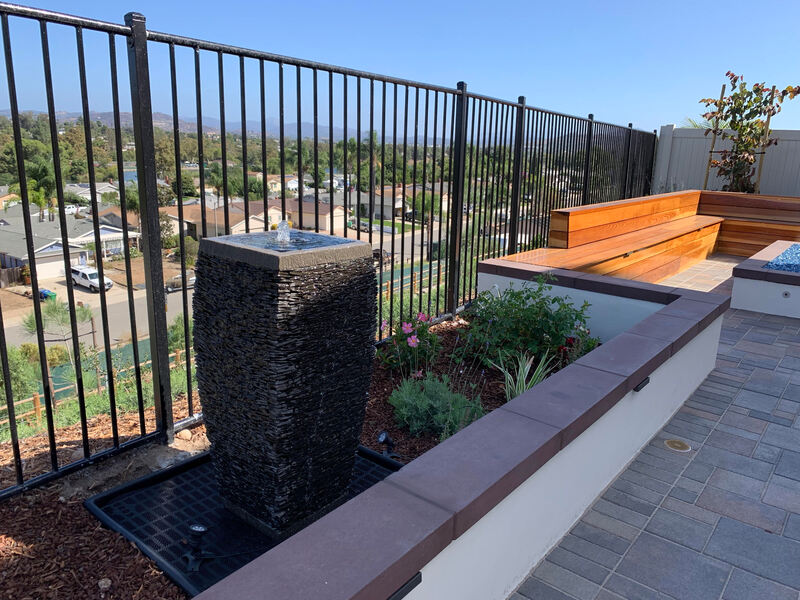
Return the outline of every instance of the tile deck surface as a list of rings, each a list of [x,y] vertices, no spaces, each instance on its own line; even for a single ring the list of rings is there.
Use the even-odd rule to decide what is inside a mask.
[[[538,563],[510,600],[751,600],[796,600],[800,599],[800,348],[800,320],[730,309],[724,317],[716,368],[663,429],[649,443],[542,562]],[[679,438],[692,446],[690,453],[679,453],[666,448],[665,439]]]

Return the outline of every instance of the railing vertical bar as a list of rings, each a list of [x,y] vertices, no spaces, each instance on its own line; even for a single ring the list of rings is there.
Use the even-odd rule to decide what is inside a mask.
[[[329,147],[329,175],[328,179],[329,183],[330,229],[330,234],[334,236],[335,228],[334,218],[335,198],[334,167],[334,131],[333,127],[334,113],[334,96],[333,92],[334,82],[333,74],[330,70],[328,73],[328,105],[329,135],[328,145]],[[346,231],[346,223],[347,217],[345,213],[345,229]]]
[[[463,228],[467,235],[462,235],[463,258],[461,298],[472,299],[472,261],[474,252],[473,241],[470,219],[470,203],[473,186],[473,166],[475,159],[475,139],[476,99],[471,97],[471,107],[469,111],[470,128],[469,141],[466,146],[467,150],[468,167],[466,167],[465,182],[465,204],[459,217],[463,222]]]
[[[165,298],[157,192],[154,140],[145,17],[137,13],[127,13],[124,20],[131,29],[131,35],[128,39],[129,70],[140,207],[140,229],[144,245],[144,264],[148,318],[152,366],[153,388],[157,430],[162,432],[167,443],[172,441],[174,426],[170,380],[165,307]]]
[[[485,100],[480,100],[483,107],[483,135],[481,151],[481,163],[480,212],[478,217],[480,221],[479,230],[479,244],[480,248],[479,255],[481,259],[486,259],[487,243],[488,204],[489,188],[488,182],[489,168],[489,158],[491,150],[491,134],[492,130],[494,109],[492,104]]]
[[[128,214],[126,190],[124,183],[124,171],[121,132],[122,131],[119,104],[118,81],[116,55],[116,43],[115,34],[109,32],[109,46],[111,81],[112,101],[118,182],[120,182],[119,190],[126,277],[126,289],[131,331],[131,340],[134,370],[136,382],[137,405],[140,435],[146,435],[146,425],[139,347],[139,342],[136,319],[134,292],[131,267]],[[71,277],[67,277],[68,296],[71,296],[72,284]],[[51,132],[56,126],[56,122],[54,117],[51,126]],[[76,359],[76,373],[78,363]],[[70,305],[74,302],[70,299]]]
[[[320,230],[319,224],[320,220],[319,211],[319,158],[318,115],[318,72],[315,67],[312,71],[313,83],[313,141],[314,145],[313,152],[314,170],[313,174],[314,184],[314,204],[315,220],[314,229],[317,234]],[[332,213],[333,204],[331,203],[330,208]]]
[[[451,245],[456,242],[451,241],[452,219],[453,208],[452,199],[454,196],[453,187],[454,159],[454,145],[456,125],[457,104],[456,97],[454,94],[450,114],[450,139],[448,149],[450,160],[448,164],[448,181],[450,182],[451,198],[450,210],[451,216],[446,232],[447,270],[448,275],[445,279],[445,306],[448,306],[450,294],[450,275],[449,275],[451,264],[450,260],[451,250]]]
[[[104,254],[99,225],[99,206],[96,187],[93,146],[86,74],[85,57],[82,28],[76,26],[76,36],[78,55],[79,79],[87,162],[92,212],[92,219],[95,248],[95,261],[98,272],[98,287],[100,295],[101,319],[105,352],[106,372],[106,387],[108,392],[113,444],[116,449],[119,445],[119,436],[116,405],[116,396],[108,319],[108,311],[103,262]]]
[[[222,52],[218,50],[218,87],[220,118],[221,160],[222,183],[223,199],[224,229],[225,235],[230,235],[229,195],[228,186],[227,134],[226,125],[224,84],[224,56]],[[216,202],[218,208],[219,197]],[[218,235],[217,231],[214,235]]]
[[[298,211],[297,216],[298,221],[297,225],[300,230],[304,229],[303,223],[304,203],[304,180],[302,155],[303,151],[302,124],[302,77],[301,68],[298,64],[296,67],[296,116],[297,122],[296,126],[297,142],[297,173],[298,185],[297,208]]]
[[[348,228],[347,224],[351,213],[350,201],[351,197],[351,190],[352,182],[348,170],[347,159],[348,151],[349,133],[348,128],[347,83],[348,79],[347,75],[343,75],[343,86],[342,90],[343,104],[343,163],[344,179],[345,179],[343,203],[345,211],[345,218],[344,237],[348,238]]]
[[[361,152],[362,148],[361,129],[361,120],[362,98],[361,99],[362,86],[361,77],[356,77],[356,172],[356,236],[359,241],[361,238]]]
[[[401,238],[401,266],[399,292],[400,297],[398,314],[402,320],[404,306],[403,301],[404,296],[405,264],[405,234],[406,212],[406,183],[408,158],[407,149],[408,123],[408,112],[409,90],[409,86],[405,86],[404,106],[403,145],[402,193]]]
[[[64,203],[64,195],[58,136],[58,128],[56,119],[49,45],[46,21],[39,21],[47,103],[47,110],[56,193],[61,241],[65,272],[65,281],[67,289],[67,303],[69,315],[72,352],[77,388],[83,456],[89,458],[90,452],[87,418],[79,336],[75,307],[73,283],[70,272],[71,268],[70,248]]]
[[[250,230],[249,189],[249,176],[247,146],[247,131],[246,98],[245,67],[243,55],[239,59],[240,85],[241,124],[242,161],[243,181],[243,197],[245,225],[245,232],[249,234]]]
[[[201,222],[202,237],[208,237],[207,226],[205,183],[205,170],[204,149],[203,144],[204,140],[204,136],[202,114],[202,92],[201,81],[200,58],[199,48],[194,47],[195,87],[195,95],[197,130],[198,160],[200,194]]]
[[[434,91],[434,105],[432,129],[431,172],[431,223],[429,235],[429,287],[430,291],[428,301],[428,313],[433,315],[433,264],[434,262],[433,251],[434,220],[435,210],[433,198],[435,194],[436,173],[437,130],[439,95],[438,91]],[[438,268],[439,250],[441,242],[441,236],[438,237],[437,244],[437,250],[436,254],[437,266],[437,277],[438,275]],[[441,205],[442,199],[440,191],[439,200],[440,203],[438,220],[441,225],[442,214]],[[439,289],[437,283],[436,292],[437,299],[439,294]],[[444,184],[440,181],[440,187]]]
[[[398,105],[397,83],[393,83],[393,120],[392,177],[393,187],[391,200],[392,204],[391,218],[392,226],[391,249],[390,284],[390,293],[389,324],[392,331],[394,326],[394,314],[393,310],[394,306],[395,270],[396,259],[395,244],[396,237],[395,232],[395,212],[396,194],[397,168],[397,137],[398,117],[397,113]],[[401,278],[402,276],[402,257],[401,259]]]
[[[386,139],[386,81],[382,82],[381,98],[381,158],[380,185],[381,192],[380,196],[381,206],[380,211],[379,268],[378,285],[379,307],[379,323],[383,324],[383,312],[385,300],[382,288],[384,281],[384,229],[386,220],[385,215],[385,161]],[[385,337],[384,329],[379,329],[379,338]]]
[[[185,360],[186,360],[187,404],[188,416],[193,415],[192,381],[191,370],[191,339],[189,323],[188,295],[187,284],[184,207],[181,159],[177,80],[174,44],[169,44],[170,73],[172,100],[174,147],[178,218],[178,232],[180,257],[182,309],[183,319]]]
[[[264,61],[259,59],[259,82],[260,104],[261,164],[262,180],[263,228],[266,232],[269,228],[269,197],[267,163],[267,153],[266,149],[267,141],[266,121],[267,123],[266,110],[266,92],[264,66]]]
[[[420,285],[419,312],[423,312],[423,306],[422,297],[424,282],[424,263],[428,261],[428,273],[429,273],[427,290],[428,300],[428,304],[430,304],[431,292],[431,258],[430,247],[431,235],[429,235],[428,246],[425,245],[425,231],[429,223],[432,228],[433,222],[433,186],[431,182],[431,193],[429,199],[431,207],[431,214],[429,219],[426,210],[426,204],[425,204],[428,185],[427,177],[428,173],[427,167],[429,122],[429,109],[430,97],[429,90],[425,89],[425,102],[423,136],[423,156],[422,179],[421,227],[420,240]],[[426,312],[430,314],[430,306]]]
[[[410,285],[409,296],[409,318],[413,316],[415,285],[416,281],[415,262],[415,250],[416,212],[416,202],[417,186],[416,181],[418,157],[419,113],[419,88],[415,86],[414,113],[414,135],[412,155],[413,164],[412,167],[412,179],[411,210],[412,214],[411,223],[410,265],[409,280]]]
[[[369,136],[369,155],[370,159],[369,170],[369,190],[368,194],[369,210],[368,218],[369,228],[369,233],[368,240],[371,245],[373,242],[373,225],[375,192],[375,165],[374,161],[375,157],[374,138],[374,80],[370,78],[369,83],[370,109],[369,110],[369,125],[370,129]]]
[[[442,280],[442,253],[446,251],[447,246],[445,241],[443,245],[442,234],[444,219],[443,211],[444,181],[445,153],[446,145],[446,134],[448,97],[448,93],[443,93],[442,112],[441,120],[442,124],[441,135],[441,151],[439,180],[440,184],[440,203],[439,201],[440,213],[438,235],[437,268],[437,282],[436,313],[440,314],[440,304]],[[452,184],[448,180],[448,198],[451,198]],[[450,213],[450,203],[448,199],[448,217]]]
[[[59,470],[55,441],[53,413],[53,397],[46,355],[41,307],[30,213],[30,207],[18,107],[17,102],[16,86],[7,12],[1,15],[8,91],[16,160],[21,201],[23,209],[24,225],[29,268],[31,273],[31,281],[40,365],[46,409],[46,417],[49,451],[52,470]]]
[[[286,204],[286,173],[285,156],[286,152],[285,141],[285,120],[284,97],[284,67],[282,62],[277,63],[279,86],[278,92],[279,102],[279,146],[280,168],[281,212],[282,221],[287,219]]]
[[[458,92],[455,121],[457,121],[454,146],[455,154],[452,158],[454,177],[451,177],[451,187],[453,191],[451,198],[451,215],[450,254],[450,263],[448,271],[449,289],[447,312],[454,314],[459,305],[458,284],[460,272],[459,253],[461,242],[461,215],[463,211],[464,183],[466,143],[466,128],[468,116],[467,95],[467,86],[465,82],[458,82]]]

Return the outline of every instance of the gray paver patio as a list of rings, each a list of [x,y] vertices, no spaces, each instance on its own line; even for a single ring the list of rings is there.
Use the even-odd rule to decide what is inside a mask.
[[[800,320],[729,309],[724,318],[716,368],[676,414],[603,493],[549,555],[537,565],[513,596],[513,600],[667,600],[800,600],[800,360]],[[663,440],[676,437],[690,443],[692,451],[683,455],[667,449]]]

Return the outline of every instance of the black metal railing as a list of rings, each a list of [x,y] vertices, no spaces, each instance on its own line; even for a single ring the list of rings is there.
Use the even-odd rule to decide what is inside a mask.
[[[122,25],[0,3],[11,137],[0,139],[15,159],[15,169],[0,176],[18,187],[26,250],[17,262],[29,265],[33,310],[22,328],[17,315],[4,317],[0,300],[0,355],[6,403],[0,409],[0,444],[10,447],[10,464],[0,466],[0,499],[154,437],[163,440],[200,417],[192,369],[191,296],[192,249],[199,237],[268,229],[284,218],[297,227],[371,242],[380,286],[379,315],[389,326],[375,334],[384,338],[396,324],[421,312],[436,315],[452,313],[476,296],[477,261],[546,245],[551,209],[649,194],[656,134],[527,106],[524,96],[512,102],[475,94],[464,83],[448,88],[147,30],[144,16],[130,13]],[[65,299],[41,300],[42,270],[54,257],[39,254],[36,211],[50,202],[49,211],[57,213]],[[70,273],[83,254],[96,262],[99,282],[114,271],[124,291],[99,285],[96,297],[74,286]],[[78,219],[67,214],[68,182],[88,181],[91,228],[77,240],[72,234]],[[53,59],[60,65],[74,58],[79,109],[72,122],[63,113],[75,107],[58,104],[65,75],[54,81]],[[120,268],[106,255],[109,207],[119,212]],[[13,70],[20,54],[41,54],[42,78],[29,65],[22,80]],[[98,192],[99,173],[119,182],[114,200]],[[65,346],[69,363],[59,368],[48,354],[54,345]],[[173,273],[180,300],[170,300],[164,281]],[[110,101],[110,121],[103,123],[95,110]],[[155,110],[154,92],[171,113],[167,119]],[[22,329],[35,343],[23,352],[19,342]],[[118,44],[125,43],[128,66],[117,62]],[[127,186],[128,165],[135,163],[136,186]],[[46,105],[46,113],[30,116],[27,107]],[[50,178],[30,175],[43,162]],[[61,326],[55,339],[47,327],[55,318]],[[41,48],[31,43],[31,26],[37,31]],[[45,102],[30,101],[41,85]],[[20,85],[27,105],[19,108]]]

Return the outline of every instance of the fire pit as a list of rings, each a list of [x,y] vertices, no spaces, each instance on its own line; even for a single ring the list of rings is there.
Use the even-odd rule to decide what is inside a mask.
[[[219,491],[227,509],[278,539],[287,536],[346,498],[365,410],[373,360],[377,289],[370,244],[308,232],[291,231],[282,230],[202,239],[197,260],[194,299],[194,336],[198,383]]]

